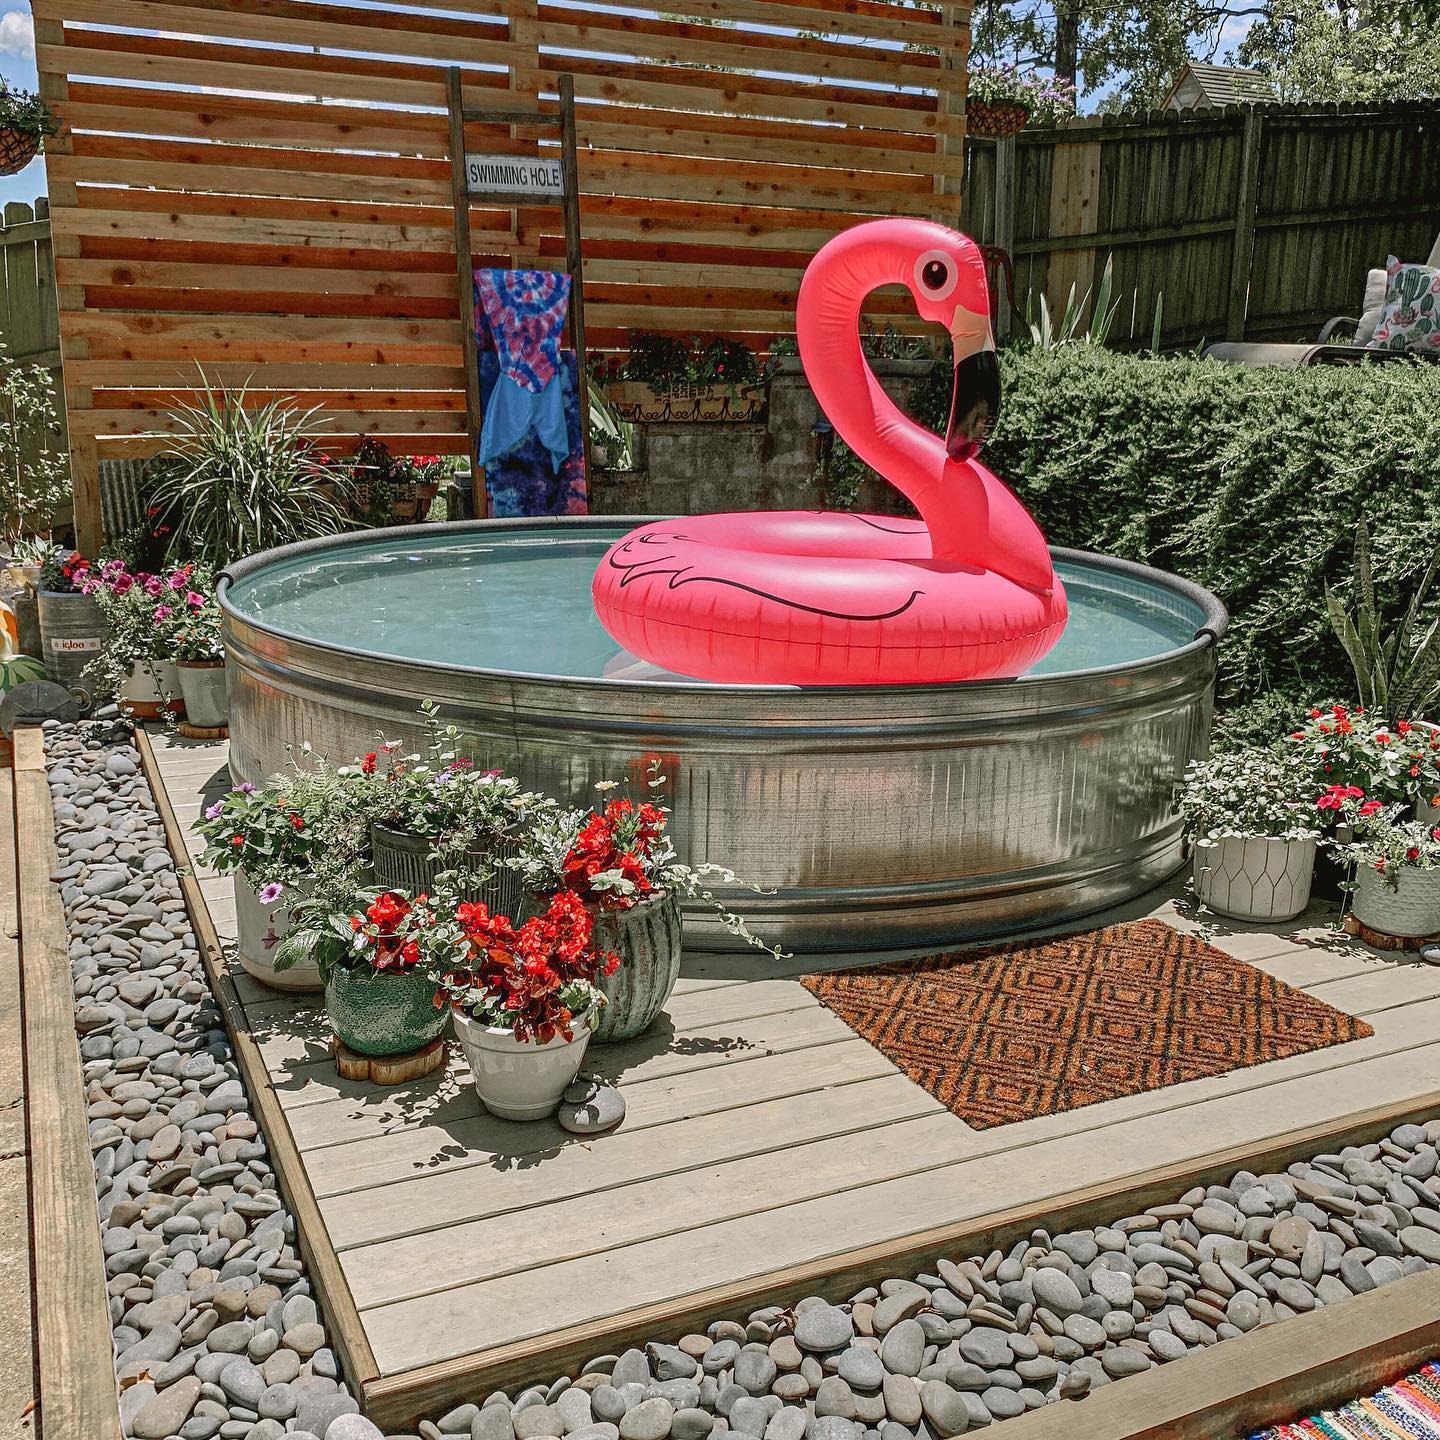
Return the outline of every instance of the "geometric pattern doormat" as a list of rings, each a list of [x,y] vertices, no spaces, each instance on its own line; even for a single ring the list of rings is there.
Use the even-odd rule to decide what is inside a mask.
[[[850,971],[802,976],[805,988],[968,1125],[982,1129],[1197,1079],[1370,1036],[1372,1027],[1156,918],[1081,933],[945,954]]]

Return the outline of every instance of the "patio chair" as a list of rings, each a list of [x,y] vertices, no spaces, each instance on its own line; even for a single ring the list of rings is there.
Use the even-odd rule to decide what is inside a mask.
[[[1366,361],[1383,361],[1417,358],[1440,362],[1440,353],[1370,349],[1368,344],[1383,311],[1386,289],[1386,271],[1381,268],[1368,271],[1360,317],[1337,316],[1325,321],[1314,343],[1219,342],[1206,348],[1205,358],[1250,366],[1273,366],[1292,368],[1321,364],[1350,364]],[[1440,235],[1425,263],[1432,268],[1440,268]],[[1336,334],[1351,336],[1349,340],[1335,341]]]

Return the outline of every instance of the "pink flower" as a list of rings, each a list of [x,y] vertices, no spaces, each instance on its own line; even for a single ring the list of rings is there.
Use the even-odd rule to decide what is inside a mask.
[[[223,801],[218,801],[206,808],[204,814],[207,819],[212,820],[218,818],[223,811],[224,805]]]
[[[258,900],[263,904],[272,904],[278,899],[283,890],[282,883],[273,880],[260,888],[257,895]]]
[[[202,607],[206,604],[205,597],[192,590],[187,592],[185,596],[185,603],[191,607],[198,608]]]
[[[155,608],[153,615],[155,621],[160,622],[169,618],[174,613],[171,607],[162,605]]]
[[[161,593],[162,587],[162,583],[159,577],[154,575],[147,575],[143,581],[143,587],[146,594],[152,597],[156,597]]]
[[[187,574],[183,571],[175,571],[167,578],[165,584],[170,591],[176,592],[187,589]]]
[[[238,792],[246,794],[254,793],[255,787],[251,782],[242,782],[237,788]]]

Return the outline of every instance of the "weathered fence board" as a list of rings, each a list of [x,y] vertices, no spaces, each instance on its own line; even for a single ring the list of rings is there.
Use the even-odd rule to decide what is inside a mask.
[[[1163,298],[1162,341],[1173,346],[1227,338],[1309,338],[1328,316],[1356,313],[1368,269],[1383,265],[1388,254],[1416,260],[1427,255],[1440,227],[1440,102],[1401,104],[1233,109],[1130,119],[1086,118],[1059,130],[1027,130],[1013,142],[1015,175],[1009,204],[996,213],[995,145],[972,140],[966,182],[966,227],[986,242],[1008,233],[1015,257],[1017,304],[1022,313],[1044,295],[1053,312],[1064,304],[1072,282],[1081,297],[1111,259],[1114,297],[1122,301],[1116,339],[1126,341],[1148,342],[1156,303]],[[1098,195],[1087,182],[1098,169]]]

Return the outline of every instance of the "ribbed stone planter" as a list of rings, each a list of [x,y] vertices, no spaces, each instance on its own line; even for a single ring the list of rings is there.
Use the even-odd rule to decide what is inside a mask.
[[[99,655],[107,630],[103,614],[94,598],[83,594],[40,590],[38,600],[44,662],[49,678],[69,689],[83,691],[86,705],[94,699],[94,678],[85,674],[87,668]]]
[[[1352,908],[1355,918],[1371,929],[1385,934],[1418,940],[1440,935],[1440,868],[1424,869],[1403,866],[1390,877],[1397,882],[1393,887],[1385,877],[1371,866],[1361,864],[1357,869]]]
[[[223,661],[178,661],[177,666],[181,692],[185,706],[187,722],[192,726],[209,729],[225,726],[228,721],[228,701],[225,665]]]
[[[358,1054],[380,1056],[407,1054],[423,1047],[439,1037],[449,1020],[450,1009],[435,1007],[436,982],[421,970],[379,973],[365,966],[335,968],[324,988],[326,1009],[337,1036],[347,1047]]]
[[[1316,856],[1316,840],[1290,840],[1263,838],[1229,838],[1195,844],[1193,858],[1193,884],[1201,904],[1227,917],[1265,924],[1291,919],[1302,912],[1309,903]]]
[[[375,823],[370,827],[375,882],[383,888],[403,890],[412,895],[434,891],[437,875],[447,870],[461,868],[482,869],[515,854],[514,842],[501,840],[492,847],[459,852],[436,862],[430,859],[435,842],[433,838],[420,836]],[[501,913],[518,921],[525,896],[517,872],[502,863],[483,885],[461,887],[462,899],[486,904],[493,913]]]
[[[643,1033],[659,1017],[679,978],[682,950],[682,916],[678,897],[672,892],[643,902],[626,911],[595,914],[594,943],[597,949],[619,955],[622,963],[612,975],[596,981],[608,1001],[601,1010],[592,1036],[597,1045],[629,1040]]]

